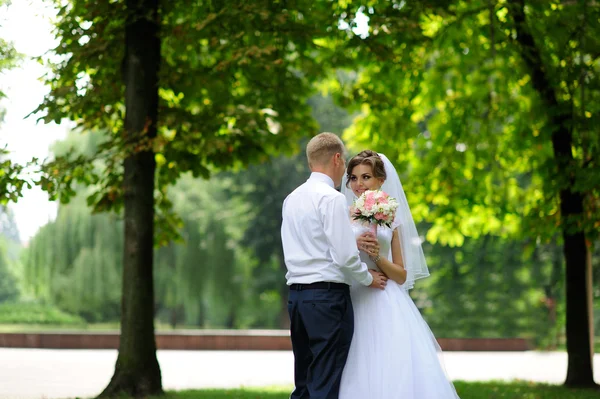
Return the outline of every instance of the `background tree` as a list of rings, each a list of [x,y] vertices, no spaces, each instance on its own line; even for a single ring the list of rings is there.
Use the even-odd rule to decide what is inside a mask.
[[[569,368],[566,384],[572,386],[594,386],[591,362],[591,293],[590,244],[597,238],[599,176],[597,163],[600,138],[591,129],[598,116],[599,79],[598,6],[592,2],[459,1],[375,2],[361,10],[369,19],[369,34],[362,37],[352,33],[344,43],[349,64],[361,73],[352,81],[336,81],[334,88],[345,104],[359,104],[363,113],[346,135],[355,145],[370,146],[387,153],[405,175],[406,187],[413,210],[418,218],[432,223],[426,239],[451,245],[463,245],[466,236],[477,238],[487,234],[528,237],[530,245],[558,239],[563,248],[566,262],[567,343],[569,355]],[[355,24],[356,6],[348,5],[346,20],[350,30]]]
[[[121,183],[124,223],[121,329],[118,356],[113,377],[100,396],[115,396],[125,392],[137,397],[163,393],[160,369],[156,355],[156,344],[154,336],[154,310],[153,245],[155,236],[154,229],[154,201],[156,162],[151,143],[157,136],[159,89],[159,71],[161,62],[160,13],[158,0],[126,0],[125,39],[125,52],[122,65],[125,90],[125,112],[124,125],[119,138],[128,149],[123,159]]]
[[[272,260],[279,251],[280,207],[284,197],[307,177],[308,173],[304,154],[300,153],[293,159],[281,157],[235,174],[219,173],[206,181],[184,174],[169,191],[175,212],[182,216],[181,240],[155,250],[156,319],[160,326],[215,328],[278,328],[288,319],[286,306],[281,306],[287,297],[284,266]],[[551,307],[552,303],[563,299],[560,290],[564,285],[561,256],[555,245],[530,246],[527,241],[485,235],[479,238],[466,238],[461,248],[428,243],[425,249],[432,275],[411,293],[437,337],[532,337],[537,347],[555,347],[564,321],[564,307]],[[57,219],[41,229],[28,245],[24,264],[30,292],[46,293],[40,299],[83,317],[89,322],[116,322],[119,317],[120,274],[122,269],[122,222],[118,216],[107,214],[90,215],[84,199],[89,188],[79,187],[77,196],[68,204],[60,205]],[[350,117],[332,104],[331,99],[316,97],[309,101],[322,130],[342,131],[341,121]],[[59,157],[72,147],[85,154],[92,154],[104,135],[100,132],[73,133],[53,147],[54,153]],[[545,296],[545,286],[552,287],[555,297]],[[261,261],[256,248],[261,249],[268,261]],[[426,231],[429,226],[421,224],[418,231]],[[223,262],[232,253],[234,262]],[[447,324],[448,317],[453,317],[457,322]]]
[[[60,61],[51,65],[52,73],[46,78],[52,90],[38,110],[46,122],[70,118],[82,128],[98,128],[112,133],[92,158],[65,156],[45,165],[46,175],[40,183],[53,197],[65,202],[75,193],[74,182],[95,186],[96,190],[88,199],[96,211],[125,209],[122,328],[119,356],[113,378],[103,395],[110,396],[122,391],[138,396],[161,392],[160,373],[156,360],[152,321],[154,308],[152,265],[152,239],[161,244],[167,243],[176,233],[181,221],[170,212],[171,204],[166,195],[166,188],[185,172],[208,178],[210,170],[245,165],[253,161],[266,159],[269,154],[294,149],[297,137],[313,126],[305,100],[312,87],[312,81],[325,66],[316,56],[320,38],[338,34],[336,29],[327,31],[325,21],[332,17],[334,3],[301,1],[286,4],[264,1],[231,5],[224,2],[159,2],[155,0],[127,0],[109,4],[89,1],[58,3],[57,35],[61,43],[54,51]],[[90,160],[103,158],[105,167],[99,173]],[[157,215],[157,232],[154,228],[154,208],[161,210]]]
[[[156,250],[156,315],[161,322],[169,321],[170,325],[271,328],[287,324],[287,288],[284,281],[285,268],[281,254],[280,238],[281,206],[284,197],[306,179],[309,173],[304,152],[292,157],[281,156],[271,161],[234,173],[219,173],[206,183],[185,174],[169,191],[176,214],[182,215],[181,241]],[[89,215],[84,199],[90,189],[74,187],[78,194],[69,204],[59,206],[58,218],[45,227],[32,239],[27,252],[25,267],[28,287],[39,296],[67,311],[78,314],[90,322],[115,321],[115,301],[120,285],[113,277],[120,272],[122,263],[118,258],[121,247],[122,224],[117,217],[109,215]],[[315,96],[309,100],[313,115],[323,130],[340,132],[351,122],[344,110],[335,106],[330,98]],[[54,156],[60,158],[76,147],[76,155],[92,156],[106,136],[98,130],[83,134],[71,132],[66,139],[53,145]],[[239,317],[231,317],[229,324],[218,315],[234,313],[234,307]],[[79,270],[79,259],[85,259],[88,266]],[[280,318],[274,318],[272,310],[280,310]],[[237,293],[244,297],[238,301]]]
[[[227,194],[232,178],[219,174],[207,181],[185,174],[170,190],[174,211],[182,217],[181,240],[155,249],[155,318],[164,329],[167,323],[174,327],[233,328],[275,328],[275,317],[271,317],[279,308],[261,291],[256,291],[251,274],[258,263],[241,242],[242,236],[246,230],[252,205]],[[76,196],[67,204],[59,205],[57,218],[43,227],[31,240],[23,256],[25,284],[28,293],[67,312],[81,316],[90,323],[101,322],[117,323],[120,313],[123,220],[121,216],[107,213],[91,214],[85,199],[91,188],[78,187]],[[71,133],[65,141],[54,146],[54,151],[70,147],[85,148],[103,135],[99,132],[85,134]]]
[[[235,182],[230,191],[232,195],[237,195],[250,204],[251,220],[245,233],[242,243],[252,249],[259,263],[258,267],[254,269],[253,279],[257,291],[275,293],[280,299],[279,327],[289,328],[289,317],[287,309],[288,288],[285,283],[286,269],[281,242],[281,220],[283,202],[288,194],[305,181],[310,174],[303,149],[308,140],[304,139],[300,146],[301,150],[293,157],[281,156],[259,165],[255,165],[234,175]],[[320,132],[327,131],[339,134],[352,122],[349,114],[334,104],[331,97],[316,95],[308,100]]]
[[[6,247],[4,238],[0,236],[0,303],[3,302],[15,301],[19,297],[20,293],[18,287],[18,282],[11,265],[10,259]]]

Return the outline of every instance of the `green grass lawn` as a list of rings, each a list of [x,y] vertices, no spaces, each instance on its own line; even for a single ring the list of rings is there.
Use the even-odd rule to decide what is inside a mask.
[[[520,382],[463,382],[459,381],[454,383],[461,399],[596,399],[600,398],[600,390],[571,390],[558,386]],[[270,388],[253,388],[230,390],[194,390],[174,392],[169,392],[159,399],[260,399],[288,399],[291,387],[272,387]]]
[[[526,382],[459,382],[455,382],[455,386],[461,399],[598,399],[600,396],[600,390],[571,390],[560,386],[530,383]]]

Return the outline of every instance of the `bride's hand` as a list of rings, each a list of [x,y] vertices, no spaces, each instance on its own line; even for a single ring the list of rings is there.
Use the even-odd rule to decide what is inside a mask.
[[[376,258],[379,254],[380,247],[377,239],[371,233],[367,232],[360,235],[357,239],[357,245],[359,249],[366,253],[370,256]]]

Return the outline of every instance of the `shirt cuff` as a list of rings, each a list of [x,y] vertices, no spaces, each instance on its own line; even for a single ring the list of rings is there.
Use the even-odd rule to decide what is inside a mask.
[[[373,281],[373,277],[371,273],[367,271],[367,278],[360,282],[365,286],[370,286]]]

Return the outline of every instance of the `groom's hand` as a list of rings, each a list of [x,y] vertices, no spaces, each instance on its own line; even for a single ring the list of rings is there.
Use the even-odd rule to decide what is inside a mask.
[[[374,270],[369,270],[369,272],[373,277],[373,281],[370,285],[369,287],[373,288],[377,288],[382,290],[385,289],[386,284],[388,279],[384,274]]]

